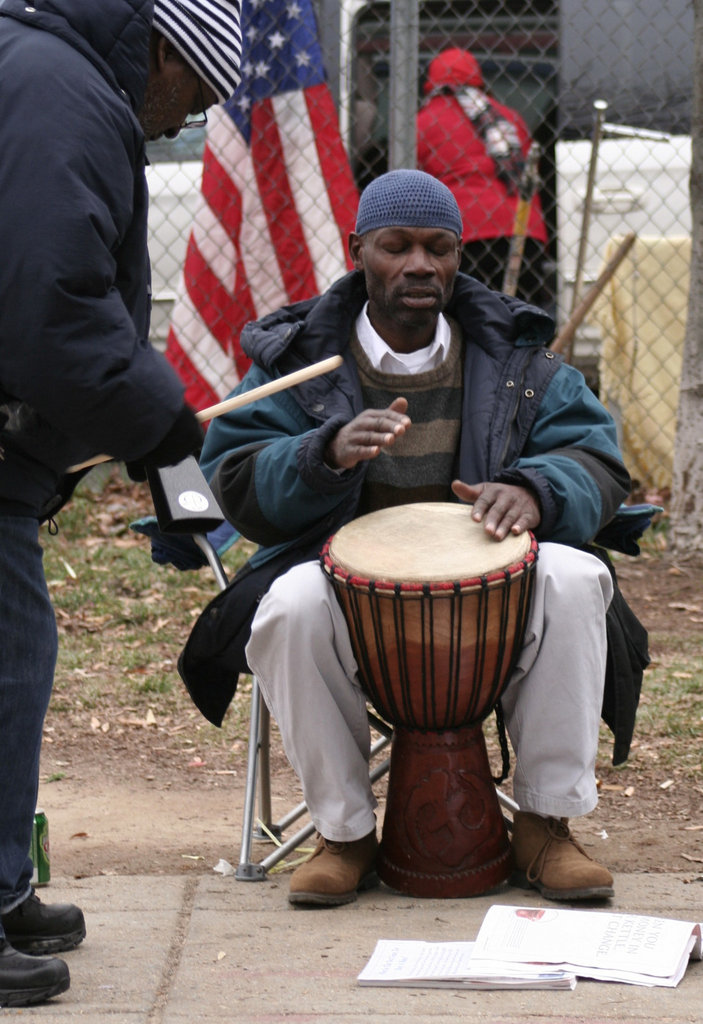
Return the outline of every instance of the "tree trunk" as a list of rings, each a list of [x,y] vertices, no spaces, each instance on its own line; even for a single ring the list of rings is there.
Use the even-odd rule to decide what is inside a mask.
[[[690,184],[690,199],[692,215],[692,235],[689,302],[684,347],[675,442],[671,514],[671,547],[677,553],[683,555],[703,548],[703,0],[694,0],[695,61],[694,66],[692,131],[692,162]]]

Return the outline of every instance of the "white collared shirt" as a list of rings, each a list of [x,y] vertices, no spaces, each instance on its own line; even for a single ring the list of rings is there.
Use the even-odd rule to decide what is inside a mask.
[[[443,315],[439,315],[434,338],[428,346],[410,353],[400,353],[391,349],[372,326],[368,316],[368,302],[366,302],[356,321],[356,331],[359,342],[374,368],[380,372],[392,374],[416,374],[434,369],[442,364],[449,351],[451,336],[449,323]]]

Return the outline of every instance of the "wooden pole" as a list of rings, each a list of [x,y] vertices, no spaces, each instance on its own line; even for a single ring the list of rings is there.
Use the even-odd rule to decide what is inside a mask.
[[[608,262],[598,278],[575,309],[550,346],[550,350],[557,352],[566,352],[569,362],[571,355],[571,351],[576,330],[584,319],[597,298],[603,290],[634,243],[636,237],[636,233],[629,233],[620,244],[614,255]]]

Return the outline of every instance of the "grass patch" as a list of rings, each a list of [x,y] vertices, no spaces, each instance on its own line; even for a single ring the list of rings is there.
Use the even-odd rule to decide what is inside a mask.
[[[42,530],[45,569],[60,634],[59,655],[50,714],[66,721],[77,714],[103,722],[146,721],[149,711],[180,739],[225,749],[248,735],[248,699],[235,700],[220,731],[206,722],[194,708],[177,673],[176,662],[196,618],[218,590],[210,568],[186,571],[153,563],[148,539],[130,530],[130,522],[151,513],[151,500],[147,485],[132,485],[115,466],[95,484],[89,476],[57,518],[59,533],[51,537],[45,526]],[[224,558],[225,570],[231,575],[253,549],[240,541]]]

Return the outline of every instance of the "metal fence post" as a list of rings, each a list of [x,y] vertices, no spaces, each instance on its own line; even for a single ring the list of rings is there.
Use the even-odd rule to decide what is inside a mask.
[[[416,168],[416,125],[418,77],[419,15],[419,0],[391,0],[390,65],[389,155],[389,169],[406,168]]]

